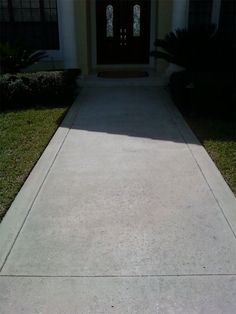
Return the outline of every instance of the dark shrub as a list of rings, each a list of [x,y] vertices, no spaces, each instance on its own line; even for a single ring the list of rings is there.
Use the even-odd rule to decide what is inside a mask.
[[[211,25],[207,26],[199,26],[195,28],[187,29],[178,29],[175,31],[167,34],[164,39],[157,39],[155,43],[156,50],[151,52],[151,55],[156,58],[164,59],[169,62],[180,66],[191,72],[228,72],[232,73],[235,65],[235,42],[226,38],[220,31],[216,29],[215,25]]]
[[[201,26],[196,28],[177,30],[166,35],[165,39],[158,39],[155,43],[157,50],[150,54],[156,58],[160,58],[183,67],[185,71],[173,73],[170,79],[170,89],[175,101],[189,112],[193,111],[203,114],[212,114],[232,116],[234,114],[235,88],[235,42],[227,38],[218,29],[218,32],[213,24],[209,26]]]
[[[0,89],[1,109],[6,110],[12,108],[17,108],[37,105],[62,104],[68,99],[68,100],[74,97],[76,88],[75,78],[78,72],[62,71],[50,71],[48,72],[25,73],[11,74],[5,74],[0,77]]]

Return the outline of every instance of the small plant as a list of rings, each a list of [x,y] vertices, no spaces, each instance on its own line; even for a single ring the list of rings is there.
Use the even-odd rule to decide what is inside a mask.
[[[29,66],[34,64],[43,58],[46,57],[46,53],[41,51],[34,51],[26,49],[19,45],[15,45],[15,46],[8,43],[0,43],[0,64],[1,72],[4,73],[16,73]]]
[[[152,57],[163,59],[171,63],[181,66],[185,70],[172,73],[170,77],[169,87],[173,97],[178,105],[186,107],[185,110],[191,112],[196,111],[210,113],[231,113],[235,96],[235,55],[234,42],[226,38],[225,34],[221,30],[217,30],[214,25],[207,26],[202,26],[195,28],[178,30],[168,33],[164,39],[159,39],[155,41],[156,50],[151,52]],[[204,102],[201,100],[206,98],[207,94],[210,101]],[[222,106],[223,102],[226,105]]]
[[[214,25],[210,25],[209,27],[203,26],[197,28],[189,29],[177,29],[176,31],[168,33],[164,39],[157,39],[154,44],[157,48],[157,50],[151,52],[151,55],[156,58],[160,58],[164,59],[169,62],[180,66],[190,71],[196,71],[194,70],[204,69],[210,66],[212,62],[210,62],[214,56],[214,52],[216,48],[216,42],[217,36],[216,29]]]
[[[235,44],[233,41],[226,39],[224,35],[221,31],[216,29],[215,25],[210,25],[208,26],[201,26],[189,29],[178,29],[175,31],[167,34],[164,39],[157,39],[155,43],[156,50],[152,51],[151,54],[153,57],[163,59],[169,62],[180,66],[193,73],[202,72],[227,72],[232,73],[232,71],[235,67]]]

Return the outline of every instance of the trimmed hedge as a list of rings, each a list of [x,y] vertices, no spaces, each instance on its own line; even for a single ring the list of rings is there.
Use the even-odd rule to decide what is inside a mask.
[[[60,104],[68,98],[74,97],[76,89],[75,79],[78,74],[78,71],[49,71],[47,72],[26,73],[8,74],[0,75],[0,90],[1,110],[5,110],[13,108],[25,107],[37,105],[46,105],[58,103]]]

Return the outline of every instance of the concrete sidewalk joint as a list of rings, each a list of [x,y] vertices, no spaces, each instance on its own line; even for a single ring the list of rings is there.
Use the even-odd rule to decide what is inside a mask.
[[[129,86],[114,86],[116,82],[109,86],[92,86],[88,81],[29,176],[0,226],[0,312],[32,314],[39,312],[44,314],[53,313],[124,313],[149,314],[158,313],[195,314],[199,313],[216,314],[232,314],[236,312],[236,199],[208,154],[192,132],[164,89],[156,86],[135,86],[138,82]]]
[[[29,176],[16,197],[3,220],[0,225],[0,274],[15,242],[23,227],[25,222],[42,187],[51,169],[64,142],[77,115],[79,107],[76,100],[61,123],[64,127],[60,126],[50,141],[47,147],[32,170]]]

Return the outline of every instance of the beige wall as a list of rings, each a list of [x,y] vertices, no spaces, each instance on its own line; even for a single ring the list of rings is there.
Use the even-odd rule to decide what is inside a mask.
[[[173,0],[158,0],[157,9],[157,37],[160,39],[164,38],[167,33],[171,31],[172,25],[172,14]],[[167,68],[168,64],[165,60],[158,60],[157,65],[157,70],[161,72],[165,70]]]
[[[74,0],[75,20],[75,31],[76,39],[75,37],[78,56],[78,65],[81,70],[83,75],[87,75],[89,71],[90,63],[90,47],[89,42],[90,42],[89,38],[90,34],[89,25],[89,1],[83,0]]]

